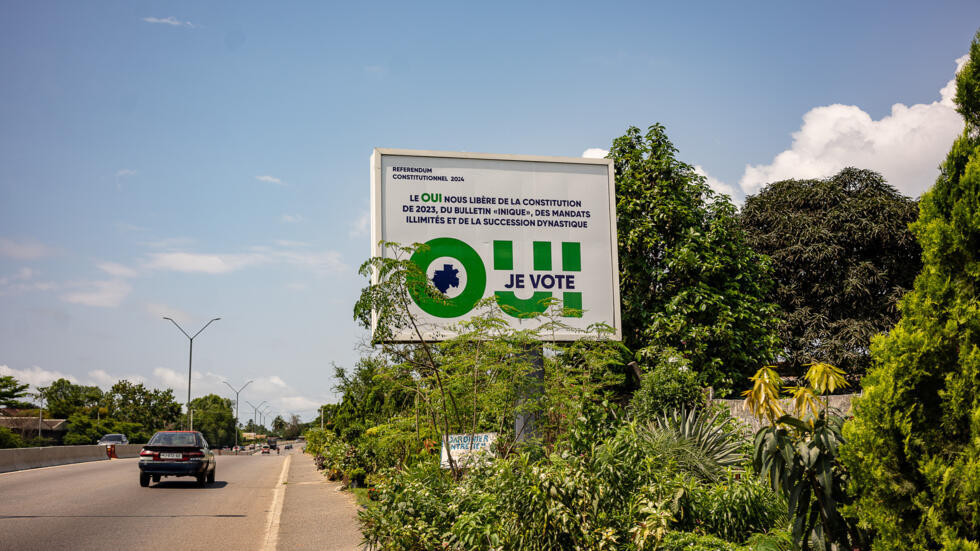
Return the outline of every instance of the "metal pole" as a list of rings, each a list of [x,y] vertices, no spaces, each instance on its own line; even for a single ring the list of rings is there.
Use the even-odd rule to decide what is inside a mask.
[[[190,406],[191,398],[191,386],[192,380],[191,376],[192,370],[193,342],[193,338],[190,338],[189,356],[187,400],[186,402],[189,414],[189,430],[193,430],[193,413]]]
[[[246,401],[246,403],[247,403],[253,407],[253,417],[252,421],[254,425],[258,420],[258,408],[262,406],[262,405],[266,403],[266,401],[261,402],[258,406],[256,406],[250,402]]]
[[[187,333],[176,321],[169,317],[164,317],[162,318],[172,322],[190,341],[189,351],[188,374],[188,381],[187,400],[186,405],[188,413],[188,430],[193,430],[193,417],[190,406],[191,396],[191,380],[192,368],[193,342],[194,338],[202,332],[212,323],[221,319],[221,318],[215,318],[206,323],[199,331],[192,336]]]
[[[235,416],[236,421],[235,426],[235,446],[238,447],[238,436],[239,414],[239,395],[242,390],[254,381],[252,379],[246,383],[240,389],[236,390],[226,381],[222,381],[234,392],[236,397],[235,402],[236,407]]]
[[[529,403],[536,407],[543,393],[544,370],[543,353],[543,344],[530,345],[525,348],[524,356],[532,368],[527,375],[525,388],[521,390],[521,395],[518,399],[518,406],[515,417],[515,440],[519,442],[525,441],[539,436],[536,425],[538,411],[529,411],[525,409]]]

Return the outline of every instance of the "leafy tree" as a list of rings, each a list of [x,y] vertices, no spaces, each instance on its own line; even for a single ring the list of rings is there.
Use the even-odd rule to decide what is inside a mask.
[[[85,413],[79,412],[68,417],[66,433],[63,438],[63,445],[88,445],[97,443],[100,438],[106,434],[115,433],[125,434],[131,443],[146,443],[152,434],[141,425],[137,423],[126,422],[108,418],[99,420],[93,419]]]
[[[91,386],[75,385],[66,379],[62,378],[55,381],[48,386],[39,388],[40,393],[45,401],[52,417],[62,419],[66,419],[83,408],[87,408],[98,405],[103,393],[97,386]]]
[[[755,470],[767,478],[772,487],[786,498],[792,522],[792,540],[795,548],[831,551],[863,548],[868,536],[855,522],[844,517],[842,508],[851,502],[853,497],[845,492],[849,475],[839,459],[839,447],[844,441],[842,433],[843,418],[831,411],[826,400],[820,409],[819,397],[847,385],[844,372],[829,364],[819,363],[811,366],[806,374],[807,385],[793,388],[794,414],[784,414],[779,398],[782,390],[779,377],[770,367],[762,367],[753,378],[753,387],[742,394],[747,397],[746,406],[761,420],[768,420],[771,425],[760,428],[755,437],[753,462]]]
[[[625,135],[615,140],[609,155],[615,161],[620,280],[624,342],[633,350],[651,347],[655,350],[672,348],[683,352],[706,384],[714,386],[721,396],[742,385],[748,376],[772,357],[776,342],[773,318],[775,307],[765,299],[772,282],[767,259],[748,248],[730,199],[714,194],[692,166],[675,159],[676,150],[659,123],[642,135],[637,127],[630,127]]]
[[[23,447],[25,444],[20,435],[5,427],[0,427],[0,449],[9,448],[14,448]]]
[[[272,422],[272,426],[273,430],[277,433],[281,435],[287,424],[281,415],[277,415]]]
[[[285,426],[282,432],[282,437],[288,440],[296,439],[301,433],[303,429],[298,416],[292,413],[288,422]]]
[[[907,226],[917,218],[917,202],[900,194],[876,172],[847,167],[831,178],[812,180],[787,180],[769,184],[757,195],[748,197],[741,213],[741,222],[753,249],[772,258],[775,285],[769,297],[780,306],[779,335],[782,345],[779,355],[783,368],[792,373],[801,373],[805,365],[816,362],[828,362],[855,376],[863,375],[869,364],[870,337],[888,330],[898,321],[898,301],[911,287],[920,266],[920,249]]]
[[[150,430],[155,430],[174,425],[180,417],[181,408],[175,399],[172,390],[147,389],[142,383],[135,383],[125,380],[120,380],[109,390],[108,395],[110,406],[108,410],[110,416],[123,421],[138,423]]]
[[[5,375],[0,377],[0,407],[24,408],[31,407],[33,405],[18,399],[26,396],[29,385],[20,383],[13,376]]]
[[[190,403],[190,407],[194,412],[194,429],[201,432],[212,447],[219,447],[234,444],[236,430],[232,400],[214,394],[210,394],[205,396],[193,399]]]
[[[655,364],[642,375],[640,387],[633,395],[630,405],[633,417],[640,420],[650,419],[667,411],[682,409],[692,410],[703,405],[704,399],[696,374],[690,369],[689,362],[676,351],[664,351]]]
[[[980,94],[980,31],[972,42],[969,61],[957,78],[957,104],[967,123],[963,133],[953,144],[933,188],[921,197],[919,220],[911,227],[922,248],[923,267],[910,291],[900,303],[901,319],[889,335],[876,338],[871,347],[873,365],[863,382],[863,396],[854,404],[854,419],[844,427],[843,458],[852,474],[850,490],[857,497],[852,512],[862,524],[876,531],[875,550],[980,549],[980,394],[977,390],[980,379]]]

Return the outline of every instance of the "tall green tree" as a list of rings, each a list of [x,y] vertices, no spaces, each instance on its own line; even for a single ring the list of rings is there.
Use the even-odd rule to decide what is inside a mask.
[[[52,382],[49,386],[39,388],[40,393],[44,399],[50,414],[53,418],[66,419],[84,408],[97,407],[103,395],[102,391],[96,386],[77,385],[66,379],[62,378]]]
[[[921,198],[919,220],[911,227],[923,250],[923,268],[900,306],[902,318],[889,335],[876,338],[872,345],[873,367],[863,382],[864,394],[854,405],[854,419],[845,425],[843,458],[851,474],[850,492],[857,498],[851,510],[864,526],[877,532],[874,550],[980,549],[980,393],[976,392],[980,384],[980,93],[980,31],[972,42],[969,61],[957,77],[957,106],[967,123],[963,133],[953,144],[933,188]]]
[[[107,392],[109,404],[109,416],[125,422],[139,423],[149,430],[155,430],[174,425],[180,418],[181,407],[176,401],[171,389],[162,390],[146,388],[142,383],[133,383],[127,380],[120,380]]]
[[[917,217],[917,205],[914,200],[901,195],[875,171],[846,168],[828,179],[788,180],[768,184],[758,195],[748,197],[740,216],[750,247],[772,259],[775,284],[769,297],[779,306],[780,365],[788,372],[803,373],[805,365],[817,362],[833,364],[856,378],[865,372],[870,362],[870,337],[888,330],[898,321],[898,302],[911,287],[920,266],[920,249],[908,227]]]
[[[272,428],[276,433],[281,435],[287,424],[283,417],[281,415],[277,415],[272,422]]]
[[[733,206],[727,196],[714,194],[692,166],[679,161],[663,126],[657,123],[643,135],[637,127],[630,127],[625,135],[615,140],[609,155],[615,162],[620,281],[624,341],[631,349],[656,354],[671,348],[683,352],[706,384],[713,385],[722,395],[744,384],[748,376],[772,358],[776,343],[774,319],[775,306],[766,299],[772,281],[767,259],[747,246]]]
[[[145,443],[152,435],[152,431],[147,431],[141,424],[121,421],[110,418],[97,420],[82,412],[78,412],[68,417],[66,431],[63,440],[64,445],[87,445],[97,443],[100,438],[106,434],[115,433],[125,434],[130,443]]]
[[[214,394],[192,399],[190,406],[194,413],[194,429],[201,432],[212,447],[219,447],[234,444],[236,430],[232,400]]]
[[[32,405],[19,399],[27,396],[28,384],[21,383],[11,375],[0,376],[0,407],[13,407],[17,408],[26,407],[32,407]]]

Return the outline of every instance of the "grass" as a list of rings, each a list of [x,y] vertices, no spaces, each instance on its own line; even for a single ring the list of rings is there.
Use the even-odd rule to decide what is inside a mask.
[[[356,500],[357,505],[362,507],[369,508],[375,506],[375,503],[370,500],[368,496],[368,488],[354,488],[350,490],[354,495]]]

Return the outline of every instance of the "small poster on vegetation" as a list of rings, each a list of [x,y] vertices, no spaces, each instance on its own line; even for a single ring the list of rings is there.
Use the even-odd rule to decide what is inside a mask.
[[[470,465],[481,457],[493,457],[493,446],[497,437],[497,433],[478,433],[474,434],[453,434],[443,438],[443,445],[441,451],[441,467],[450,468],[448,450],[451,451],[452,457],[457,466],[464,467]]]

